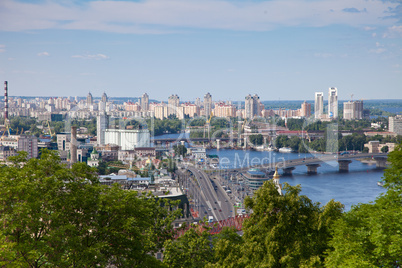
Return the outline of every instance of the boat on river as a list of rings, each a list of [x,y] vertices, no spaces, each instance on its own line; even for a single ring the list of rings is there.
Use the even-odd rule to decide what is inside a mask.
[[[279,149],[279,152],[282,153],[292,153],[293,151],[291,148],[287,147],[283,147]]]

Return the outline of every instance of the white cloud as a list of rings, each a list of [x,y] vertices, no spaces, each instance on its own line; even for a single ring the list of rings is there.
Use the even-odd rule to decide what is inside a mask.
[[[385,52],[387,50],[384,48],[377,48],[376,49],[372,49],[368,50],[370,51],[370,53],[380,54]]]
[[[22,2],[15,0],[1,0],[0,5],[0,30],[7,31],[21,31],[47,29],[61,29],[92,30],[123,33],[163,33],[192,28],[258,31],[264,31],[283,26],[308,26],[319,27],[328,25],[341,24],[363,27],[367,25],[381,25],[389,26],[397,22],[396,18],[383,19],[387,14],[388,10],[397,6],[397,3],[381,1],[351,0],[323,0],[319,1],[299,0],[247,1],[243,2],[226,0],[145,0],[136,2],[122,1],[91,1],[78,4],[74,2],[60,4],[55,0],[42,1],[37,4]],[[352,6],[355,9],[362,12],[343,12]]]
[[[371,53],[380,54],[385,52],[387,50],[383,47],[385,46],[383,45],[378,42],[375,43],[376,48],[374,49],[370,49],[369,52]]]
[[[36,55],[40,56],[49,56],[51,55],[47,52],[41,52]]]
[[[72,58],[76,58],[90,60],[100,60],[109,59],[109,57],[103,54],[97,54],[91,55],[85,54],[87,55],[73,55]]]
[[[393,26],[388,28],[387,32],[384,33],[383,38],[391,38],[402,37],[402,26],[398,26],[394,25]]]
[[[363,30],[370,31],[376,30],[376,27],[371,27],[367,26],[363,28],[365,29]]]
[[[314,57],[321,58],[329,58],[333,56],[331,53],[316,53],[315,52]]]
[[[5,52],[5,48],[6,46],[2,44],[0,44],[0,53]]]

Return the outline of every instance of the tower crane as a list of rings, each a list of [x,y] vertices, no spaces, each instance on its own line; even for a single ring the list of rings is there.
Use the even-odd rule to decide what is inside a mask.
[[[211,111],[209,119],[207,120],[205,126],[207,127],[208,133],[208,139],[210,139],[210,124],[213,114]],[[204,139],[205,137],[205,127],[204,129]]]
[[[50,124],[48,120],[47,122],[49,133],[52,139],[54,137],[55,135],[51,130]]]

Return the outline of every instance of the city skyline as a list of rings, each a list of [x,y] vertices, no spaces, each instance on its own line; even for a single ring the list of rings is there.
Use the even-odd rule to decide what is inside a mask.
[[[0,79],[9,82],[10,96],[84,96],[90,91],[96,98],[105,92],[111,97],[140,97],[146,91],[150,99],[165,100],[172,94],[177,94],[183,100],[195,101],[197,97],[201,98],[208,92],[217,100],[242,101],[247,93],[257,94],[261,100],[312,100],[315,92],[326,92],[329,87],[336,87],[339,91],[338,100],[348,100],[352,94],[358,99],[401,99],[402,71],[402,22],[401,4],[390,1],[307,1],[249,1],[245,2],[229,1],[162,1],[156,0],[130,1],[29,1],[4,0],[0,4]]]

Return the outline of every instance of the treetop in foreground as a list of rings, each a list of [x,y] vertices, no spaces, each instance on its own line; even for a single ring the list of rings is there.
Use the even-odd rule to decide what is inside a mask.
[[[155,198],[149,195],[140,195],[136,192],[123,190],[117,186],[109,187],[100,184],[94,171],[84,163],[77,163],[70,169],[66,168],[55,153],[44,150],[40,159],[31,159],[27,162],[25,152],[12,158],[13,164],[0,169],[0,219],[3,227],[0,231],[0,265],[10,267],[104,267],[111,264],[121,267],[157,267],[163,264],[154,258],[153,254],[162,248],[164,241],[172,237],[172,222],[180,212],[168,210],[169,201]]]

